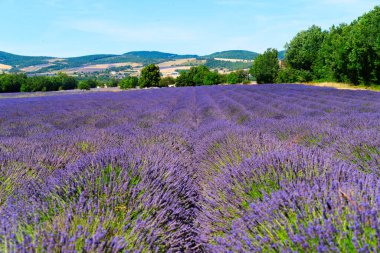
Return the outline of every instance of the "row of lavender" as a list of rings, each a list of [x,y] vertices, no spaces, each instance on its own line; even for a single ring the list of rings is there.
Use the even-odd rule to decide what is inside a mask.
[[[178,252],[329,251],[379,251],[380,187],[379,181],[380,161],[380,94],[363,91],[346,91],[290,85],[266,85],[262,86],[233,86],[151,90],[114,93],[100,93],[15,99],[1,99],[0,104],[0,252]]]

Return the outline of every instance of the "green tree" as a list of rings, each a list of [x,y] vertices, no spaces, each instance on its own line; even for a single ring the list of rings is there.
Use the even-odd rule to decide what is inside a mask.
[[[176,86],[180,87],[183,86],[194,86],[209,85],[213,85],[222,83],[225,79],[224,76],[220,75],[219,73],[210,71],[210,70],[207,66],[201,65],[196,67],[191,67],[189,71],[182,71],[181,70],[180,75],[176,80]]]
[[[81,90],[90,90],[90,88],[91,88],[89,83],[85,80],[80,82],[79,81],[78,88]]]
[[[159,83],[159,87],[169,87],[170,85],[174,85],[176,82],[176,80],[172,77],[168,76],[168,77],[161,78]]]
[[[211,71],[207,73],[206,73],[203,80],[203,84],[206,85],[214,85],[219,84],[221,83],[221,79],[219,73],[215,71],[216,72],[211,72]]]
[[[107,82],[108,87],[118,87],[119,85],[119,80],[115,78],[112,78],[111,80]]]
[[[235,84],[239,83],[239,77],[237,73],[236,72],[232,72],[228,74],[227,77],[227,83],[230,84]]]
[[[25,83],[27,78],[26,75],[22,74],[3,74],[1,75],[0,76],[0,91],[3,92],[20,92],[20,90],[21,86]]]
[[[286,44],[285,49],[286,47],[285,61],[288,66],[292,68],[301,70],[312,71],[314,66],[317,61],[318,55],[327,32],[322,31],[321,27],[313,26],[306,30],[299,33],[293,38],[289,44]]]
[[[90,79],[88,79],[80,81],[77,86],[79,89],[83,89],[81,88],[87,89],[88,87],[91,88],[96,88],[98,85],[99,84],[97,80],[92,78]]]
[[[278,51],[275,49],[267,49],[263,54],[258,56],[254,62],[252,68],[250,69],[250,73],[254,76],[259,84],[266,83],[274,83],[277,77],[279,70]]]
[[[176,86],[178,87],[195,86],[195,82],[194,84],[193,79],[190,73],[190,71],[181,71],[179,77],[176,78]]]
[[[352,28],[349,34],[347,40],[349,42],[350,50],[348,57],[348,73],[351,73],[350,78],[353,83],[360,83],[368,85],[372,83],[380,83],[380,7],[375,7],[375,9],[356,20],[351,24]]]
[[[291,68],[282,68],[278,73],[278,75],[276,81],[278,83],[300,83],[309,82],[313,80],[312,74],[308,71],[304,70],[299,70]]]
[[[49,90],[55,90],[59,89],[64,90],[68,90],[75,89],[78,85],[78,81],[73,77],[68,76],[66,73],[59,72],[56,78],[52,78],[52,87],[46,88]]]
[[[159,67],[153,64],[150,64],[142,69],[140,78],[139,79],[139,84],[140,88],[151,87],[158,87],[160,79],[161,79]]]
[[[206,66],[200,65],[202,66],[192,67],[191,66],[190,70],[180,72],[180,76],[176,79],[176,85],[177,87],[188,86],[196,86],[203,85],[203,81],[206,74],[207,73],[211,71]]]
[[[286,69],[281,70],[278,79],[279,82],[304,82],[312,79],[316,80],[346,82],[354,84],[363,84],[367,85],[380,84],[380,7],[376,6],[373,10],[360,17],[349,25],[345,24],[331,27],[328,31],[322,31],[318,26],[312,26],[308,30],[298,33],[292,41],[286,45],[286,52],[285,57]]]
[[[98,81],[95,79],[90,79],[86,80],[88,84],[91,88],[96,88],[98,85]]]
[[[190,69],[190,73],[189,73],[193,80],[196,86],[204,85],[204,81],[207,74],[208,75],[210,73],[210,69],[207,67],[203,65],[201,65],[197,67],[193,67]]]
[[[333,26],[326,35],[319,51],[318,58],[314,66],[314,76],[320,79],[328,81],[348,82],[348,70],[347,66],[348,58],[348,47],[346,47],[346,34],[350,28],[346,24],[342,24],[337,27]]]
[[[243,70],[237,70],[237,71],[229,73],[227,76],[227,83],[230,84],[234,84],[243,83],[249,81],[249,73],[247,71]]]
[[[120,85],[119,83],[121,89],[130,89],[135,88],[139,85],[138,84],[139,81],[137,77],[129,77],[122,79],[120,83]]]

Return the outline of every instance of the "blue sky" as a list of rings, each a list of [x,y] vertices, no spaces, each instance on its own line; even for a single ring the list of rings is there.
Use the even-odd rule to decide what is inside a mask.
[[[203,55],[218,51],[234,49],[242,49],[261,52],[270,47],[280,49],[299,31],[305,29],[314,24],[326,29],[335,24],[349,22],[380,4],[379,0],[292,0],[286,1],[276,0],[272,1],[256,0],[0,0],[1,25],[0,40],[0,51],[26,55],[45,55],[62,57],[104,53],[121,54],[129,51],[152,50],[183,54],[196,54]]]

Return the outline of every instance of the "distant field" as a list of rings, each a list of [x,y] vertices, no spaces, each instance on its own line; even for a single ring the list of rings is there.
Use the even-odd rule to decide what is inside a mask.
[[[156,65],[160,66],[158,67],[163,67],[178,66],[186,64],[193,63],[197,61],[196,58],[191,58],[187,59],[180,59],[164,62]]]
[[[104,71],[110,68],[117,67],[119,67],[130,66],[134,68],[138,68],[142,66],[141,65],[140,63],[128,62],[123,62],[121,63],[115,63],[103,64],[85,65],[80,67],[72,68],[64,70],[65,72],[70,73],[79,72],[88,73],[100,71]]]
[[[109,68],[116,67],[121,67],[125,66],[138,67],[142,65],[138,63],[129,62],[125,62],[123,63],[119,63],[103,64],[87,65],[80,68],[87,70],[85,69],[94,69],[105,70]],[[80,69],[79,67],[78,69]]]
[[[52,58],[54,59],[49,59],[48,61],[49,63],[60,62],[67,60],[63,58]]]
[[[175,70],[188,70],[192,67],[190,66],[176,66],[172,67],[160,67],[160,72],[161,72],[163,76],[173,76],[173,73],[177,71]]]
[[[126,62],[122,63],[118,63],[106,64],[102,64],[88,65],[81,67],[85,69],[90,68],[92,68],[103,69],[103,70],[114,67],[121,67],[126,66],[137,67],[142,65],[138,63],[129,62]]]
[[[50,64],[43,64],[31,66],[26,67],[21,69],[22,71],[27,72],[34,72],[39,70],[43,68],[49,67],[55,65],[52,63],[48,63]]]
[[[253,62],[253,60],[236,59],[223,58],[214,58],[214,60],[220,61],[235,62],[243,62],[247,63],[249,62]]]
[[[4,70],[8,70],[12,68],[13,67],[8,65],[2,64],[0,64],[0,69]]]

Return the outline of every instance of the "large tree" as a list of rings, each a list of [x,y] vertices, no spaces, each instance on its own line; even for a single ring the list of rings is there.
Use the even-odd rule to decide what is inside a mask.
[[[135,88],[137,87],[139,83],[139,79],[136,77],[129,77],[122,79],[120,83],[120,85],[119,83],[121,89],[130,89]]]
[[[351,24],[352,28],[347,38],[348,45],[345,46],[350,47],[350,50],[348,58],[348,69],[350,74],[350,78],[353,83],[361,83],[365,84],[378,83],[380,82],[380,7],[375,7],[375,9],[359,18],[359,19]]]
[[[301,70],[312,71],[315,64],[317,60],[319,53],[326,34],[321,28],[314,25],[307,30],[299,32],[292,40],[289,44],[286,44],[286,49],[285,60],[288,66],[295,69]]]
[[[258,56],[254,62],[252,67],[250,70],[251,75],[252,75],[257,78],[256,79],[259,84],[266,83],[274,83],[277,77],[279,70],[278,51],[275,49],[267,49],[264,53]]]
[[[218,84],[221,82],[220,77],[218,73],[212,72],[210,70],[207,66],[201,65],[196,67],[191,67],[189,71],[182,71],[176,81],[176,86],[180,87],[181,86],[194,86],[209,85]]]
[[[141,73],[141,77],[139,79],[139,84],[140,88],[153,87],[157,87],[159,86],[159,82],[161,78],[160,73],[159,67],[153,64],[150,64],[142,69]]]

